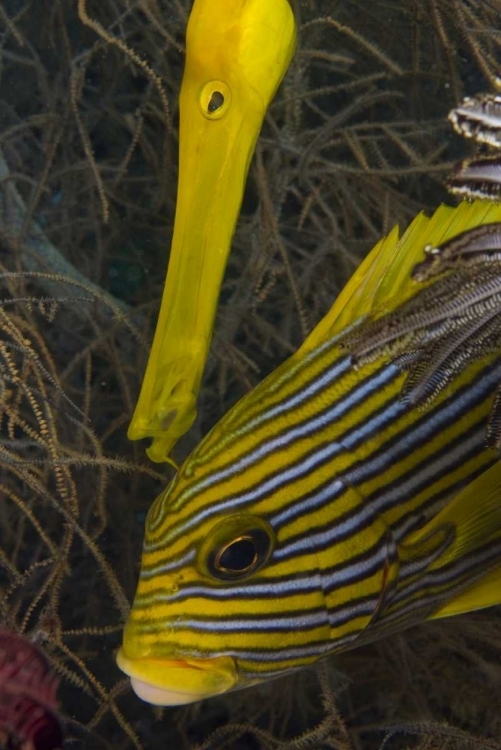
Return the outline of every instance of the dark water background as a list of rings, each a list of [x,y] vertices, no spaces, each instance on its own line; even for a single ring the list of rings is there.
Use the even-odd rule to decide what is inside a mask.
[[[501,633],[497,611],[421,627],[329,662],[321,669],[183,709],[156,710],[135,699],[113,660],[137,578],[144,518],[150,503],[171,476],[170,469],[148,465],[142,445],[130,444],[125,437],[144,369],[163,283],[174,214],[177,174],[177,98],[182,74],[184,34],[190,3],[185,0],[87,0],[87,14],[100,25],[83,25],[74,0],[4,0],[0,5],[0,281],[3,287],[0,326],[1,467],[0,472],[0,621],[43,646],[61,680],[59,695],[68,748],[379,748],[384,740],[388,747],[451,748],[501,746]],[[451,131],[446,115],[465,95],[494,90],[501,54],[500,0],[304,0],[294,5],[300,27],[298,52],[264,126],[234,242],[195,428],[175,448],[180,460],[226,409],[289,355],[326,311],[365,253],[396,223],[403,227],[420,211],[454,199],[448,196],[444,182],[454,163],[472,149]],[[123,49],[125,43],[161,79],[161,91],[152,75]],[[272,229],[277,221],[280,244]]]

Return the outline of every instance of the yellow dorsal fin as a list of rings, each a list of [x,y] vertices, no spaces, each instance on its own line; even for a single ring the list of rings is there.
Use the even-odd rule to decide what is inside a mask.
[[[486,575],[441,608],[433,617],[443,617],[449,614],[455,614],[501,603],[501,462],[497,462],[467,486],[425,526],[409,536],[399,548],[399,559],[408,562],[434,552],[434,548],[437,553],[427,567],[425,572],[431,572],[465,557],[469,553],[477,551],[498,540],[499,545],[499,555],[493,571],[492,564],[486,569]]]
[[[324,340],[337,334],[344,328],[353,324],[356,320],[374,312],[386,312],[415,293],[418,286],[410,277],[413,266],[424,258],[424,248],[428,245],[436,246],[456,235],[481,224],[501,221],[501,204],[475,200],[473,203],[462,202],[455,208],[443,205],[429,218],[423,213],[418,214],[400,239],[397,226],[373,248],[343,289],[330,310],[306,339],[299,351],[302,355],[318,346]]]

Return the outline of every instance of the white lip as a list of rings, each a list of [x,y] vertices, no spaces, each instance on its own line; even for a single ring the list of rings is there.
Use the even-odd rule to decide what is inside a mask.
[[[159,688],[131,676],[131,685],[133,690],[140,699],[150,704],[160,706],[169,706],[184,705],[198,701],[210,696],[212,694],[193,694]]]
[[[236,667],[232,657],[217,657],[210,659],[193,659],[185,660],[173,659],[129,658],[122,647],[117,654],[117,666],[131,678],[132,688],[139,698],[151,704],[160,706],[183,705],[202,700],[211,696],[226,692],[234,687],[237,681]]]

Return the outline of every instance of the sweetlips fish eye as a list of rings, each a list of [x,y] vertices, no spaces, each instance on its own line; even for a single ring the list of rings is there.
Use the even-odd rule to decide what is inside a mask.
[[[276,543],[275,534],[271,526],[265,519],[245,514],[237,514],[216,523],[204,540],[200,548],[197,559],[197,567],[201,573],[217,581],[225,582],[240,581],[251,576],[264,567],[269,560]]]

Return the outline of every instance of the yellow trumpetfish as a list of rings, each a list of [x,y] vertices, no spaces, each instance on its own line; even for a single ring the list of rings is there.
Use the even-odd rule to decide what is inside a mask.
[[[164,461],[175,442],[192,424],[196,415],[195,405],[210,344],[218,297],[252,154],[266,111],[290,62],[295,46],[295,26],[292,11],[287,0],[195,0],[187,29],[186,60],[180,96],[180,134],[179,177],[175,223],[168,272],[155,335],[140,395],[128,432],[130,440],[154,437],[147,454],[154,461]]]
[[[486,256],[485,243],[491,242],[496,257],[501,240],[501,227],[473,242],[462,235],[458,277],[450,275],[447,303],[433,302],[433,293],[444,286],[439,278],[420,285],[411,280],[411,271],[428,244],[434,247],[480,225],[501,222],[501,206],[477,202],[439,210],[430,218],[420,214],[399,241],[397,228],[376,246],[302,347],[225,415],[187,459],[168,488],[155,501],[147,517],[140,581],[117,661],[140,698],[158,705],[182,704],[268,679],[429,618],[442,617],[501,602],[501,467],[496,450],[486,445],[487,424],[501,376],[500,328],[501,286],[492,270],[481,271],[477,284],[463,275],[461,265],[469,264],[468,253]],[[350,337],[361,341],[369,327],[388,320],[373,338],[390,338],[395,327],[411,349],[397,363],[383,348],[365,359],[350,352]],[[424,370],[414,357],[424,336],[430,336],[435,366],[429,378],[435,395],[418,406],[406,394],[407,377],[427,375],[427,353]],[[460,353],[460,366],[451,377],[447,358],[452,350]],[[442,338],[437,352],[433,338],[442,326]],[[463,321],[473,333],[471,340],[462,336]],[[363,346],[371,348],[371,332]]]

